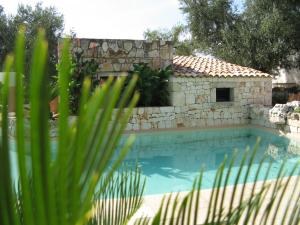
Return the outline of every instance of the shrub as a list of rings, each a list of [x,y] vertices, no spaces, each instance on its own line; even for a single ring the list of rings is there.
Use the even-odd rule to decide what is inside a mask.
[[[95,76],[96,73],[99,65],[96,61],[95,59],[85,59],[81,56],[83,56],[83,51],[74,51],[72,57],[72,73],[69,84],[70,94],[70,109],[72,114],[78,114],[80,95],[81,97],[81,92],[83,85],[84,80],[88,77],[91,81],[91,90],[93,91],[97,85],[98,81]]]
[[[169,91],[168,86],[169,82],[169,78],[172,73],[171,66],[169,66],[163,69],[152,69],[147,63],[142,63],[133,65],[134,67],[133,71],[130,72],[128,78],[128,82],[135,73],[138,77],[138,81],[135,89],[140,93],[140,99],[137,106],[166,106],[170,104],[169,97]]]
[[[294,113],[300,113],[300,107],[298,107],[294,109]]]

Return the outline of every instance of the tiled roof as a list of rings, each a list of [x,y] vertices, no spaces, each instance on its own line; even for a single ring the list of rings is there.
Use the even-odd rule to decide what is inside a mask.
[[[271,77],[271,75],[251,68],[241,66],[234,64],[228,63],[224,61],[213,58],[204,57],[182,56],[174,56],[173,60],[174,76],[193,77],[208,77],[206,76],[213,77]]]

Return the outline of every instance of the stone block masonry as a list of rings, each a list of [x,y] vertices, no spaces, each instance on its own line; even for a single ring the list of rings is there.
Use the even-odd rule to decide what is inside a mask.
[[[172,77],[170,81],[170,88],[172,105],[176,106],[201,105],[203,109],[208,107],[218,109],[222,108],[230,110],[230,109],[238,107],[241,111],[244,105],[245,106],[252,104],[260,104],[270,106],[272,99],[272,87],[271,78],[237,77],[232,78],[228,77],[225,78],[221,77]],[[232,99],[227,102],[216,102],[216,88],[228,88],[232,89]]]
[[[133,113],[127,125],[126,130],[140,130],[159,129],[182,128],[200,128],[227,125],[235,125],[248,124],[249,122],[247,113],[241,113],[240,111],[236,111],[236,109],[226,112],[228,113],[214,112],[203,111],[199,105],[192,105],[190,106],[184,106],[154,107],[136,108]]]
[[[172,106],[164,107],[152,107],[136,108],[127,126],[127,130],[145,130],[154,129],[177,128],[185,127],[190,128],[198,127],[201,128],[206,127],[238,125],[243,125],[250,124],[250,106],[253,104],[258,104],[270,107],[272,98],[271,93],[272,89],[271,78],[218,78],[172,77],[170,80],[170,87],[172,102]],[[233,96],[232,101],[226,102],[216,102],[216,88],[222,87],[233,89]]]
[[[171,106],[161,107],[147,107],[135,108],[127,126],[126,130],[143,130],[158,129],[179,128],[184,127],[189,128],[200,127],[198,128],[219,126],[242,125],[251,124],[250,105],[255,104],[266,106],[270,106],[272,99],[272,77],[258,72],[236,66],[215,60],[202,62],[203,60],[193,60],[189,56],[186,62],[177,62],[173,57],[173,48],[171,42],[159,41],[130,40],[94,39],[74,39],[72,43],[72,52],[81,51],[84,59],[94,59],[99,63],[98,76],[120,75],[120,72],[127,72],[132,70],[134,64],[141,63],[147,63],[153,68],[162,68],[173,64],[174,72],[173,76],[169,79]],[[240,72],[237,74],[233,67]],[[203,69],[201,73],[199,67]]]
[[[128,40],[106,39],[86,39],[83,38],[79,39],[73,39],[71,48],[73,53],[77,51],[83,52],[83,58],[88,59],[94,58],[99,64],[98,71],[100,76],[120,75],[120,71],[126,73],[132,70],[134,64],[143,63],[147,63],[151,67],[156,69],[165,67],[172,64],[173,54],[173,48],[171,42],[159,40],[155,41],[139,40]],[[59,50],[61,45],[62,41],[59,41]]]

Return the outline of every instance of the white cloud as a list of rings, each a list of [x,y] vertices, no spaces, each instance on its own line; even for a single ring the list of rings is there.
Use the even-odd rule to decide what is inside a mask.
[[[180,22],[184,23],[184,18],[179,9],[179,4],[178,0],[80,0],[43,0],[44,6],[54,5],[65,17],[65,31],[67,32],[73,27],[79,37],[110,38],[120,38],[139,39],[143,38],[143,32],[148,28],[154,29],[159,28],[169,28]],[[6,12],[15,13],[17,8],[18,3],[28,4],[32,5],[36,4],[39,0],[24,0],[17,2],[10,0],[6,0],[0,4],[4,6]]]

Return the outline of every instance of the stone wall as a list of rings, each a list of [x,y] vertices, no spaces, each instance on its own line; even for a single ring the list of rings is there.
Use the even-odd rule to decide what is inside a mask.
[[[249,123],[248,116],[247,112],[244,113],[238,110],[234,109],[227,110],[226,112],[217,110],[218,111],[212,111],[208,108],[207,111],[203,111],[202,105],[193,105],[189,106],[179,106],[157,107],[151,107],[135,108],[133,114],[130,119],[128,124],[126,130],[139,130],[180,128],[194,128],[198,127],[198,128],[218,126],[227,125],[241,125]],[[247,109],[244,111],[248,111]]]
[[[127,72],[133,69],[133,64],[142,63],[146,63],[153,68],[164,68],[172,63],[173,55],[173,47],[171,43],[172,42],[159,40],[155,41],[139,40],[133,40],[101,39],[80,39],[73,39],[71,50],[72,49],[73,53],[77,51],[83,51],[83,57],[96,59],[99,64],[99,74],[103,76],[113,75],[115,74],[119,75],[120,72]],[[62,42],[60,42],[59,47],[60,48]]]
[[[274,123],[274,117],[271,112],[272,108],[273,107],[268,107],[260,105],[250,105],[249,107],[250,111],[250,115],[251,121],[250,119],[250,124],[264,127],[269,128],[280,130],[284,132],[291,133],[300,133],[300,114],[298,113],[290,113],[285,119],[284,123],[278,124]]]
[[[145,130],[150,129],[173,128],[185,127],[189,128],[196,127],[219,126],[230,125],[242,125],[250,123],[250,110],[249,106],[254,103],[265,105],[271,105],[271,94],[272,86],[270,78],[184,78],[174,77],[170,79],[170,85],[172,101],[173,106],[165,107],[152,107],[136,108],[127,126],[127,130]],[[216,87],[226,87],[233,88],[234,97],[232,102],[216,102]]]
[[[170,80],[170,86],[172,102],[172,106],[164,107],[142,107],[134,109],[133,114],[130,118],[126,128],[128,130],[147,130],[151,129],[186,128],[190,128],[199,127],[197,128],[220,126],[255,124],[267,127],[277,128],[273,124],[269,122],[268,114],[268,110],[271,104],[271,78],[200,78],[172,77]],[[233,98],[231,102],[216,102],[216,88],[225,87],[233,88]],[[254,103],[258,107],[252,107]]]
[[[271,78],[240,78],[242,77],[234,78],[229,77],[225,78],[212,77],[208,78],[180,77],[172,77],[170,84],[171,97],[172,105],[177,106],[200,104],[205,108],[225,108],[229,110],[237,107],[241,110],[242,107],[252,104],[261,104],[270,106],[272,103],[272,87]],[[233,102],[217,103],[216,101],[216,88],[233,88]]]

